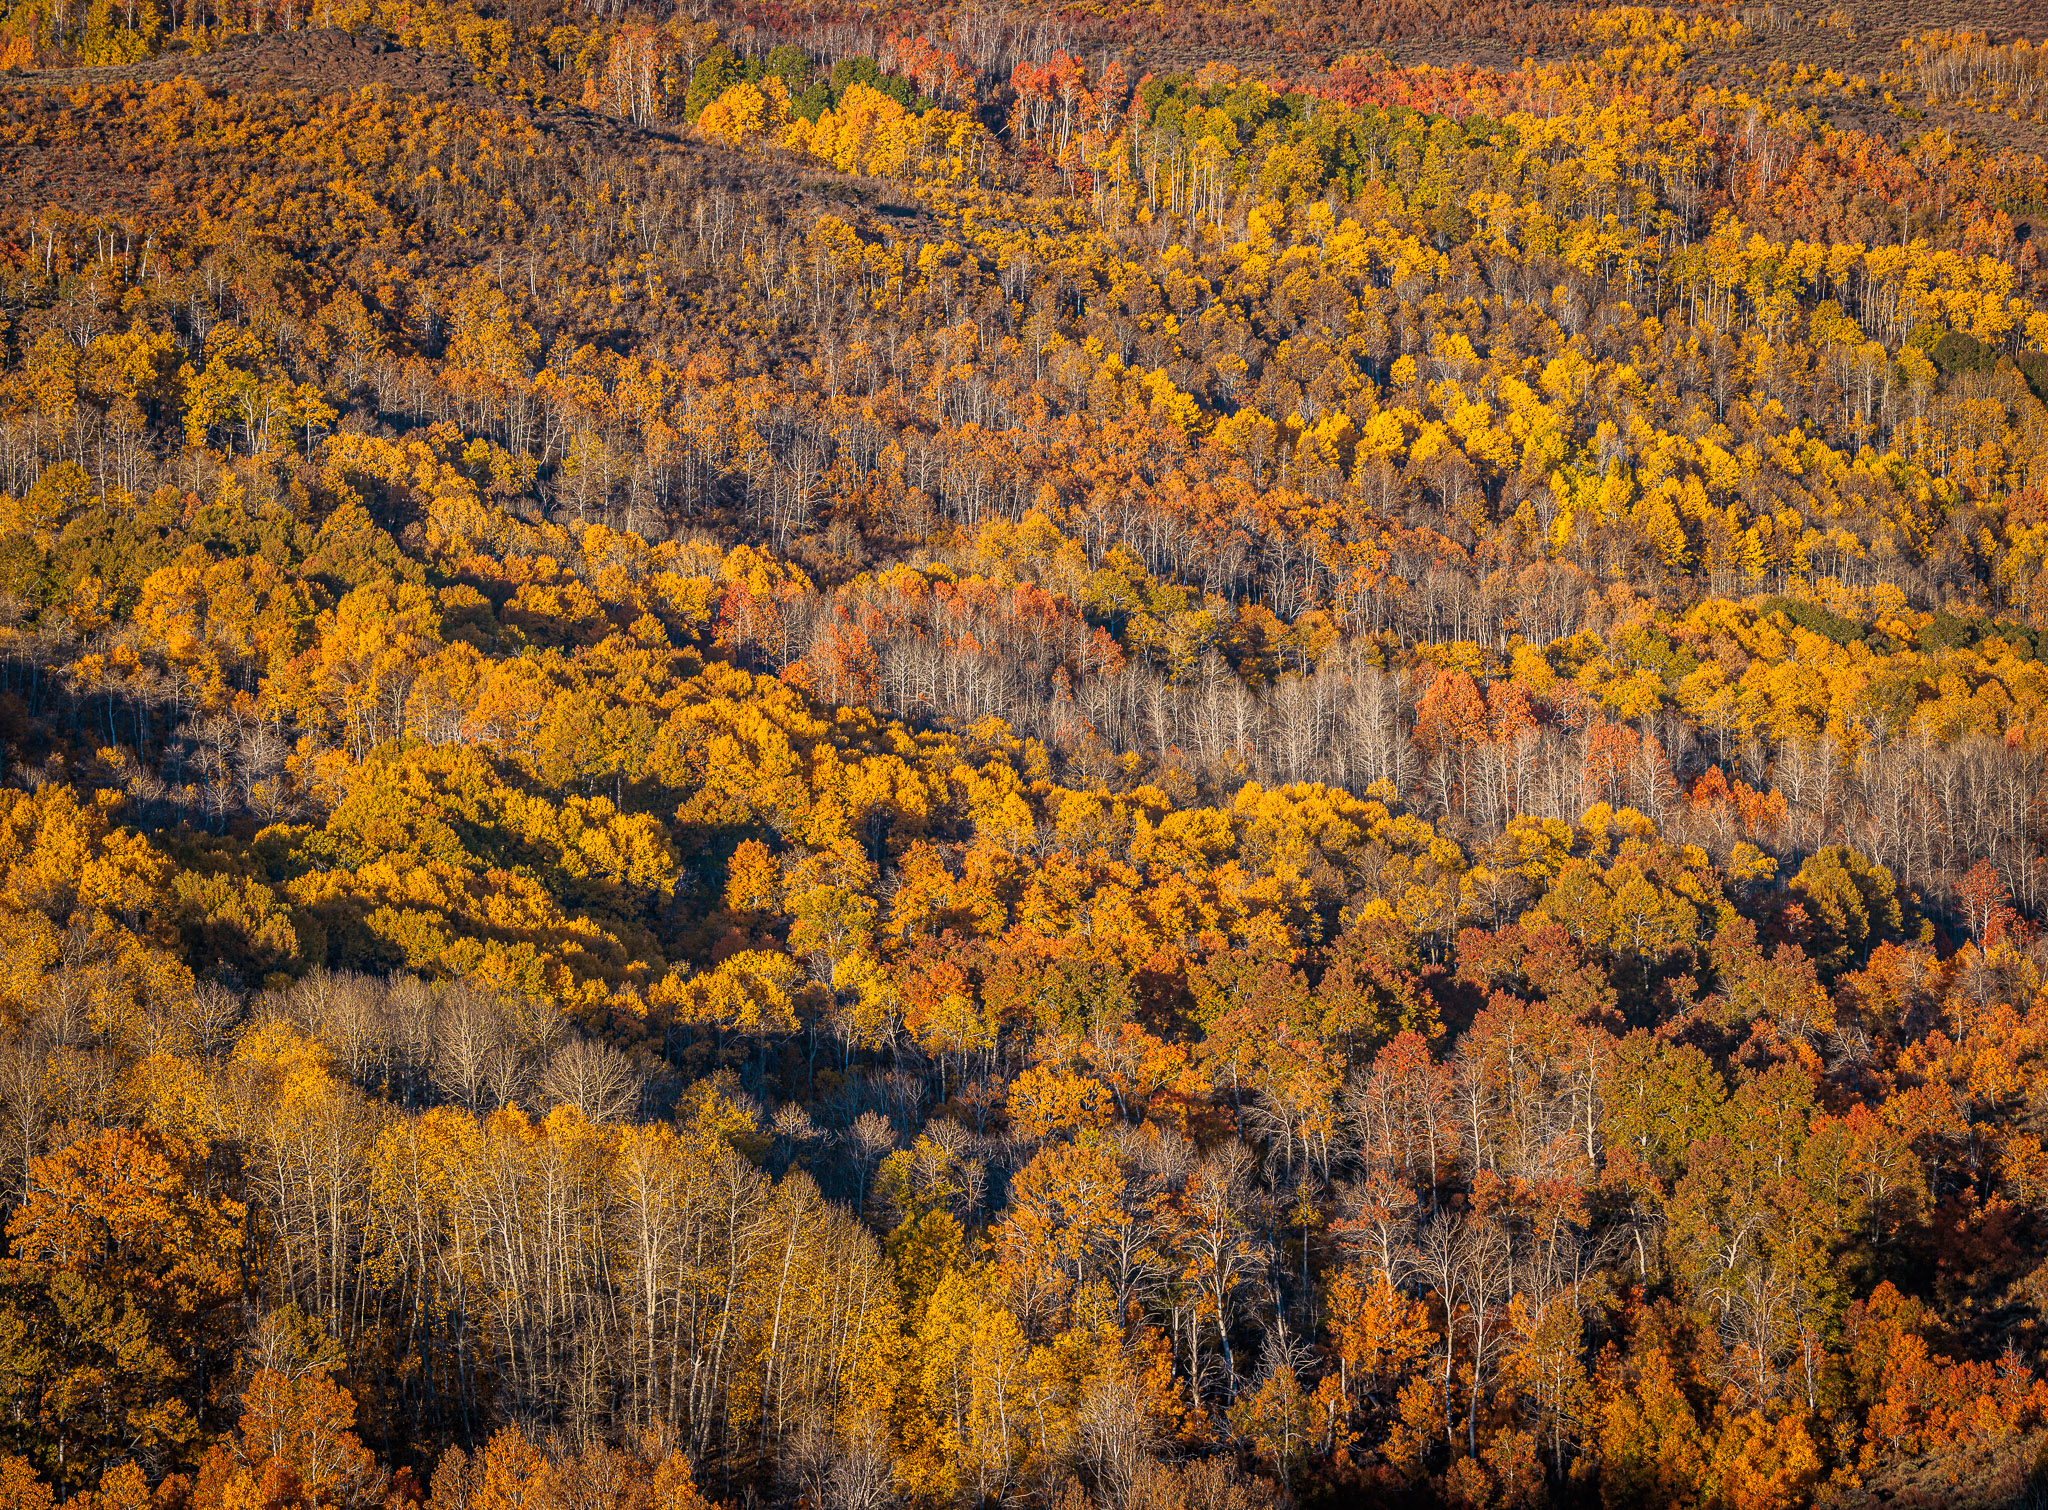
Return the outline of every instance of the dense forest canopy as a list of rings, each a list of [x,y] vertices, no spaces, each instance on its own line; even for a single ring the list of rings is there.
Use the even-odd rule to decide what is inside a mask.
[[[1786,1510],[1811,1505],[2021,1506],[2048,1496],[2048,641],[2048,37],[2021,4],[1628,7],[1395,0],[656,6],[613,0],[10,0],[0,27],[0,1503],[40,1510],[1251,1509],[1262,1504]]]

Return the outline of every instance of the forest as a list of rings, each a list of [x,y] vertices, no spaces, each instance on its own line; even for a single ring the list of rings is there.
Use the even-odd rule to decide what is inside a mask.
[[[2048,1502],[2048,719],[2048,36],[2018,0],[1633,7],[1530,0],[692,0],[0,0],[0,1507],[23,1510],[1426,1510],[2035,1510]]]

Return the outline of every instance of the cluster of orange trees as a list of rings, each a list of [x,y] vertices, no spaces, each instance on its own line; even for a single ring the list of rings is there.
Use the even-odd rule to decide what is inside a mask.
[[[1868,82],[1751,65],[1761,20],[1732,12],[1530,11],[1552,60],[1499,69],[1222,54],[1194,73],[1068,43],[1127,15],[732,15],[24,6],[0,23],[10,66],[49,65],[0,86],[0,679],[0,1501],[99,1510],[972,1505],[1239,1510],[1264,1502],[1777,1509],[1920,1493],[1963,1505],[2040,1492],[2048,1406],[2048,768],[2048,318],[2026,222],[2048,192],[2048,163],[1937,130],[1891,139],[1828,123]],[[466,82],[429,92],[205,85],[195,75],[312,20],[459,57]],[[2033,44],[1940,37],[1915,46],[2026,100]],[[1302,21],[1399,38],[1418,10]]]

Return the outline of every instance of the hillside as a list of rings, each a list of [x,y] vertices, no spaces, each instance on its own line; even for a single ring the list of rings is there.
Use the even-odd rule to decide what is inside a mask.
[[[1251,1509],[1263,1505],[1717,1510],[2038,1504],[2048,1478],[2048,284],[2048,38],[2026,4],[1600,8],[1532,3],[612,6],[21,0],[0,14],[0,1505],[45,1510]]]

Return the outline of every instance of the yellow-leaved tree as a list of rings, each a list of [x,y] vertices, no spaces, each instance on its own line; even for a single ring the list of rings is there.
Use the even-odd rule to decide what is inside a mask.
[[[786,87],[779,77],[768,75],[757,84],[742,82],[727,89],[707,107],[697,121],[697,132],[730,147],[738,147],[757,138],[783,130],[790,120],[790,103]]]

